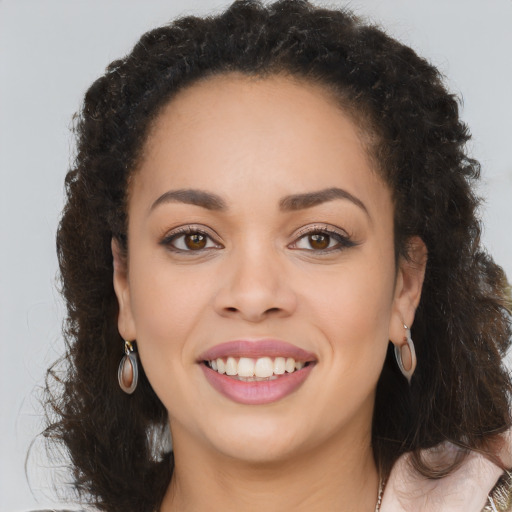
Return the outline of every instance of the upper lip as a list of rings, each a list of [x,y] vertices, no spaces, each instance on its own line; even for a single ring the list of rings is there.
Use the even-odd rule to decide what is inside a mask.
[[[265,338],[256,340],[240,339],[221,343],[210,348],[201,354],[198,359],[198,362],[209,361],[220,358],[235,357],[235,358],[244,357],[254,358],[267,357],[290,357],[302,362],[316,361],[316,356],[312,353],[298,347],[288,342],[276,339]]]

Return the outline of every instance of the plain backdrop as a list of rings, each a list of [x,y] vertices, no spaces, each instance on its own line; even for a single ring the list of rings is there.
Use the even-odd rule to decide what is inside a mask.
[[[182,14],[218,11],[228,4],[223,0],[0,0],[0,512],[15,512],[48,506],[52,504],[51,475],[41,449],[42,441],[36,440],[25,470],[25,457],[30,444],[42,427],[42,415],[38,400],[46,368],[62,351],[61,327],[63,310],[56,285],[55,231],[63,201],[63,182],[73,148],[69,127],[86,89],[110,61],[127,53],[143,32]],[[449,87],[463,99],[462,115],[473,133],[472,154],[483,163],[483,180],[480,192],[487,198],[481,213],[485,228],[483,242],[512,277],[512,127],[512,0],[355,0],[349,3],[331,2],[331,5],[346,5],[378,22],[392,34],[431,60],[446,75]]]

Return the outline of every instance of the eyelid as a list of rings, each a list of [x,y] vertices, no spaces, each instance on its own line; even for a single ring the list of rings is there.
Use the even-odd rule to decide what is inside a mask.
[[[224,246],[218,240],[220,237],[213,230],[203,225],[191,224],[189,225],[182,225],[166,231],[164,235],[160,239],[160,244],[175,252],[183,253],[188,252],[192,253],[196,252],[198,253],[213,249],[221,248]],[[215,248],[209,247],[196,251],[179,249],[172,246],[172,242],[182,235],[193,234],[197,233],[208,237],[216,246]]]
[[[293,241],[287,247],[297,250],[304,250],[307,252],[311,252],[320,255],[335,252],[359,245],[358,242],[353,241],[350,235],[345,230],[328,224],[314,224],[302,228],[293,235]],[[305,249],[293,248],[292,246],[297,244],[302,239],[306,236],[314,233],[324,233],[332,237],[338,238],[338,247],[328,248],[323,250]]]
[[[173,252],[182,253],[200,254],[213,249],[218,249],[224,247],[222,243],[218,241],[220,237],[215,231],[203,225],[197,224],[191,224],[189,225],[182,225],[168,230],[160,239],[159,243]],[[321,224],[314,224],[303,227],[292,235],[293,241],[287,246],[290,248],[303,238],[308,235],[316,233],[324,233],[330,236],[338,239],[338,246],[321,250],[303,249],[318,254],[334,252],[358,245],[345,230],[328,224],[323,223]],[[192,234],[197,234],[203,235],[210,239],[216,247],[207,247],[196,250],[190,250],[180,249],[172,245],[172,242],[183,235]]]
[[[304,227],[292,235],[294,239],[300,238],[307,234],[318,232],[322,232],[333,233],[337,234],[345,238],[350,238],[350,235],[344,230],[340,228],[327,224],[313,224]]]

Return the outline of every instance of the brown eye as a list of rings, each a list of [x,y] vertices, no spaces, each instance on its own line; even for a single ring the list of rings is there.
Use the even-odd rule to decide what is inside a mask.
[[[169,249],[176,252],[185,253],[200,252],[212,249],[219,249],[223,247],[214,241],[210,235],[205,232],[193,229],[186,228],[177,233],[173,233],[163,239],[160,243]]]
[[[198,250],[203,249],[206,245],[207,241],[207,237],[199,233],[189,234],[184,236],[184,242],[186,246],[189,250]]]
[[[312,249],[323,250],[327,249],[330,244],[330,236],[325,234],[315,233],[316,234],[309,235],[308,238],[309,243]]]
[[[303,230],[295,241],[289,247],[292,249],[296,249],[308,251],[319,255],[337,252],[357,245],[357,243],[353,241],[346,235],[325,227],[320,229],[314,229]]]

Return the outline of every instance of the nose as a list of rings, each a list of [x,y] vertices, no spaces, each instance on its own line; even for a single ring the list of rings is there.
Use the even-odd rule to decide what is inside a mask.
[[[293,290],[291,281],[287,276],[284,266],[278,255],[269,250],[253,252],[247,251],[236,253],[226,263],[226,270],[219,279],[221,285],[215,298],[215,311],[222,316],[236,317],[252,323],[258,323],[270,317],[284,318],[291,315],[297,307],[297,298]]]

